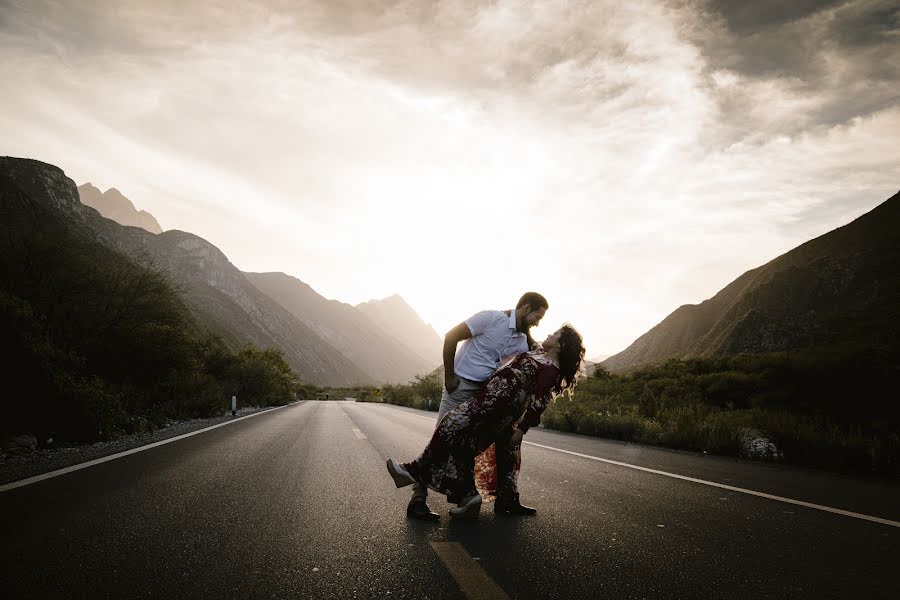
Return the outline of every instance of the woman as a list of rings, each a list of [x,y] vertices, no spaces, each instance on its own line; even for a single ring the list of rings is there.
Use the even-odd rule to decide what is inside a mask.
[[[479,513],[482,499],[476,488],[474,472],[475,458],[496,443],[497,512],[533,514],[534,510],[522,506],[518,499],[516,466],[521,439],[528,428],[539,423],[541,414],[555,396],[563,392],[572,390],[583,359],[584,350],[581,336],[571,325],[567,324],[544,340],[542,350],[522,353],[491,376],[485,387],[469,400],[445,415],[436,429],[429,444],[416,460],[402,465],[392,458],[386,464],[398,488],[418,481],[460,503],[449,511],[452,517],[475,518]]]

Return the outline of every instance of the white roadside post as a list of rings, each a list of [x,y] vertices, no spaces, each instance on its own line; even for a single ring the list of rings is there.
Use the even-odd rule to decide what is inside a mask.
[[[232,416],[236,416],[236,396],[232,396],[231,405]]]

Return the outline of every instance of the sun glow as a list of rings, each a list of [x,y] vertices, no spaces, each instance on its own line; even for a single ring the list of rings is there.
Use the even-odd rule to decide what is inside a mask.
[[[782,70],[768,70],[756,43],[765,30],[745,40],[690,2],[674,8],[654,1],[589,3],[576,12],[556,3],[474,5],[444,1],[431,16],[414,17],[403,5],[363,17],[323,6],[290,11],[251,2],[227,13],[191,2],[177,15],[124,0],[115,12],[86,3],[63,4],[47,14],[25,2],[10,13],[9,27],[0,28],[5,91],[0,98],[0,136],[5,154],[30,157],[59,165],[77,182],[117,188],[168,229],[186,230],[210,240],[244,271],[284,271],[308,283],[325,296],[352,303],[399,294],[442,333],[478,309],[510,307],[528,289],[544,293],[552,305],[535,336],[546,335],[567,320],[584,332],[589,355],[618,352],[681,304],[700,302],[748,269],[861,214],[897,191],[900,125],[895,78],[875,70],[893,62],[889,44],[842,49],[821,43],[825,77],[808,71],[776,31],[771,41],[785,57]],[[797,21],[811,40],[833,40],[822,21]]]

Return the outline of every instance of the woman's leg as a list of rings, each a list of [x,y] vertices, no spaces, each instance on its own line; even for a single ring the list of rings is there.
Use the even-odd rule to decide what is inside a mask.
[[[497,499],[517,500],[519,495],[517,482],[521,460],[521,445],[511,443],[508,437],[496,442]]]
[[[485,450],[495,436],[489,432],[497,430],[500,421],[508,417],[503,413],[511,400],[511,394],[516,393],[515,374],[510,372],[492,378],[485,388],[468,401],[449,411],[441,418],[429,444],[419,458],[404,466],[416,479],[428,487],[459,500],[467,498],[477,494],[474,475],[474,457]]]
[[[466,498],[477,493],[474,477],[474,452],[467,448],[450,448],[445,445],[429,444],[425,451],[415,461],[401,465],[418,482],[455,500]]]
[[[482,383],[460,378],[460,383],[456,390],[452,393],[448,393],[446,389],[442,387],[442,394],[438,412],[436,428],[440,425],[442,419],[447,412],[454,409],[471,398],[480,388],[483,384]],[[410,501],[410,505],[420,502],[426,502],[428,493],[427,485],[417,482],[412,487],[413,492]]]
[[[536,509],[521,504],[519,499],[518,482],[518,477],[521,464],[521,442],[513,444],[508,438],[502,443],[497,443],[498,491],[494,509],[496,514],[513,515],[536,515]]]

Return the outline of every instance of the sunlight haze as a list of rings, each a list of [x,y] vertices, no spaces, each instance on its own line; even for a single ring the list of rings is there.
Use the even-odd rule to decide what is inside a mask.
[[[896,3],[872,1],[792,3],[789,9],[757,13],[742,2],[384,2],[379,6],[321,2],[21,2],[0,0],[3,93],[0,97],[0,154],[32,158],[57,165],[79,185],[89,181],[103,191],[114,186],[164,228],[190,231],[214,243],[244,272],[282,271],[302,280],[326,297],[353,304],[398,293],[441,334],[477,310],[511,308],[523,291],[545,294],[551,307],[534,337],[541,339],[567,320],[583,332],[589,357],[617,353],[683,303],[701,303],[744,272],[862,215],[900,189],[900,44]]]

